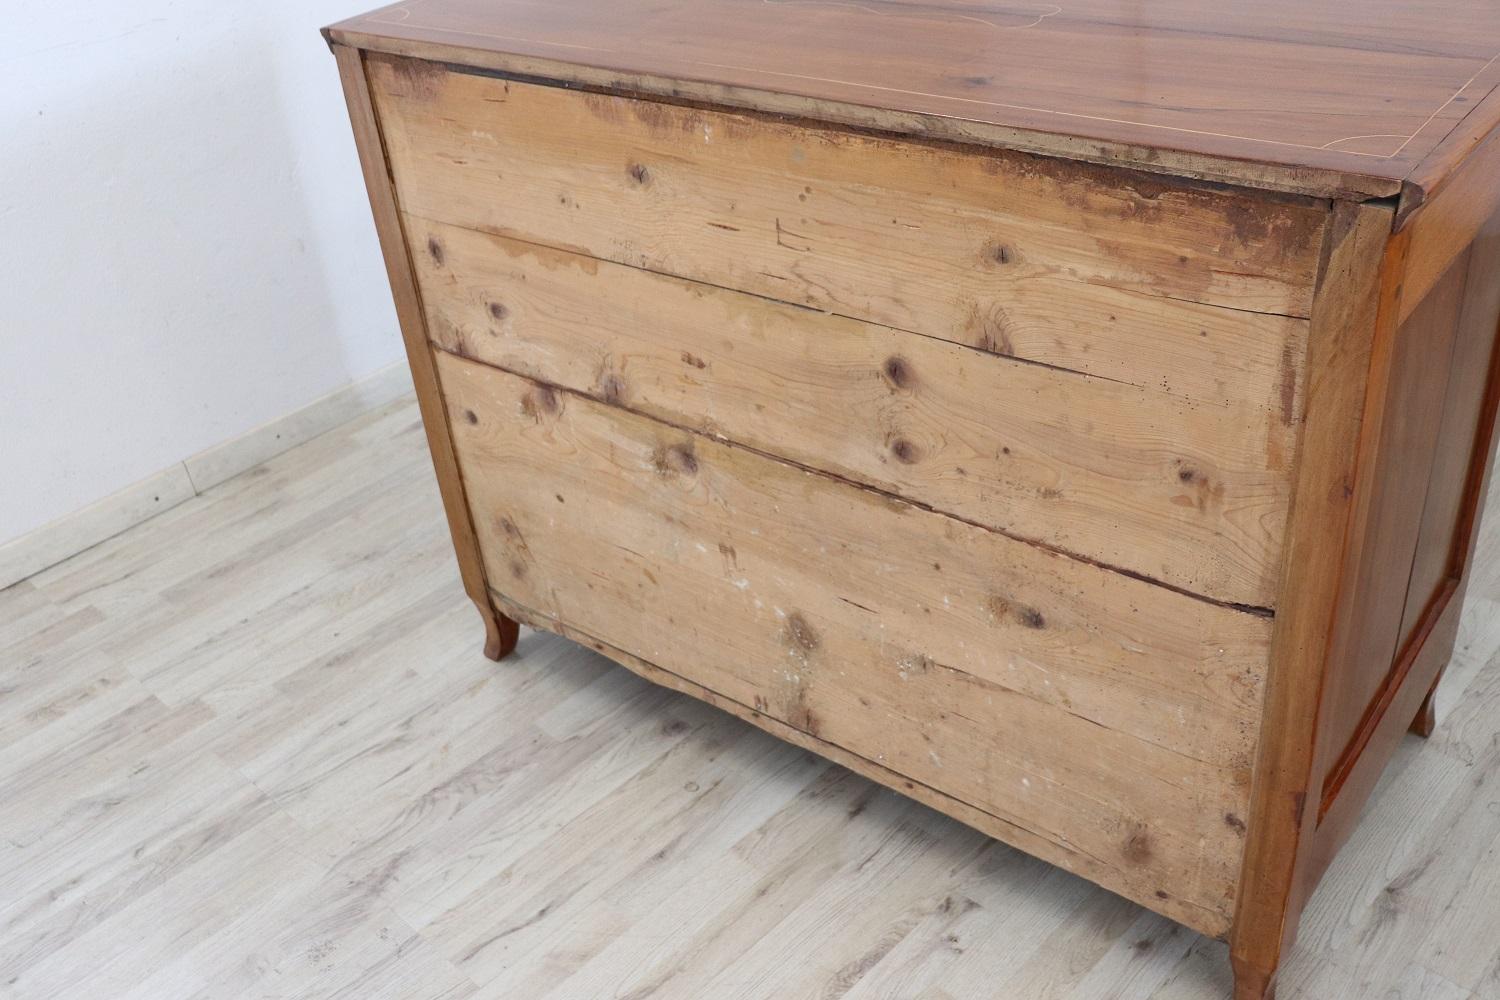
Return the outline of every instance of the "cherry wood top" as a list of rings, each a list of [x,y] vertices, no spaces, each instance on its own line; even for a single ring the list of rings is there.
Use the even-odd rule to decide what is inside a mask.
[[[1247,5],[1197,0],[780,0],[405,0],[328,29],[332,42],[601,86],[610,86],[1145,167],[1304,192],[1385,196],[1403,190],[1421,200],[1500,119],[1500,0],[1265,0]]]

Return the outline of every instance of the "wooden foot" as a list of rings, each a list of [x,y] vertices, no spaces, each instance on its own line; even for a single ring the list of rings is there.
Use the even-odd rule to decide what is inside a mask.
[[[485,624],[486,636],[483,652],[485,656],[491,660],[498,661],[510,654],[516,647],[519,635],[519,623],[495,611],[487,606],[476,603]]]
[[[1423,701],[1410,727],[1410,731],[1424,738],[1430,738],[1436,727],[1436,694],[1438,685],[1441,680],[1441,674]]]
[[[1276,970],[1267,971],[1237,958],[1231,958],[1235,979],[1234,1000],[1275,1000],[1276,990]]]

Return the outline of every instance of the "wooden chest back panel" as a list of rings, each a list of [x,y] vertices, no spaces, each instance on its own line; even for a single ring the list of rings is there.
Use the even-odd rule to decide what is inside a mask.
[[[1347,135],[1308,86],[1299,126],[1335,129],[1330,143],[1223,134],[1129,147],[1089,126],[1037,132],[1024,105],[963,112],[998,77],[951,73],[914,105],[891,103],[896,89],[768,71],[767,49],[695,69],[635,46],[597,45],[565,10],[521,22],[479,0],[428,0],[331,27],[397,295],[420,392],[443,407],[453,443],[438,464],[470,592],[486,615],[490,655],[503,655],[519,621],[560,633],[1211,935],[1231,935],[1237,996],[1268,997],[1307,898],[1414,717],[1430,725],[1431,695],[1453,646],[1499,396],[1500,70],[1487,43],[1448,43],[1472,3],[1442,17],[1441,85],[1358,99],[1400,103],[1403,130]],[[944,21],[962,51],[991,50],[951,12],[863,11],[837,6],[787,16],[875,31],[888,44],[895,18]],[[727,2],[681,22],[673,53],[742,40],[724,27],[746,12]],[[1407,56],[1357,39],[1355,60],[1373,79]],[[1060,37],[1055,10],[1024,24],[974,26]],[[823,37],[858,67],[869,54],[840,29]],[[1162,70],[1182,63],[1127,46],[1122,59]],[[1169,48],[1186,37],[1165,22],[1141,30]]]
[[[410,213],[707,282],[1208,402],[1245,399],[1295,412],[1300,355],[1288,317],[1308,316],[1327,210],[1323,203],[1232,195],[1120,172],[1002,152],[984,154],[755,117],[514,82],[373,55],[368,66],[403,209]],[[1225,339],[1209,335],[1223,324],[1202,322],[1204,303],[1277,316]]]
[[[616,407],[438,352],[438,369],[491,586],[513,602],[990,813],[1053,844],[1056,859],[1210,934],[1224,931],[1234,899],[1270,629],[1269,620],[1168,591]]]
[[[370,70],[399,196],[411,227],[428,233],[412,250],[425,274],[430,329],[467,338],[456,350],[507,350],[506,367],[611,397],[630,390],[657,416],[719,432],[805,463],[884,486],[917,501],[1228,603],[1272,607],[1286,516],[1290,457],[1300,416],[1308,295],[1326,215],[1310,202],[1256,200],[1061,164],[1042,170],[1027,156],[970,152],[452,72],[420,62],[373,57]],[[909,353],[944,358],[930,375],[948,379],[949,398],[994,385],[997,423],[942,453],[934,413],[902,430],[904,392],[870,397],[883,375],[864,359],[830,351],[832,364],[856,363],[828,385],[798,378],[785,364],[817,360],[789,342],[777,371],[744,371],[754,390],[798,393],[815,408],[818,393],[868,377],[863,412],[831,391],[820,409],[826,436],[745,434],[754,413],[734,410],[719,374],[701,376],[699,398],[647,399],[616,348],[596,345],[633,326],[678,383],[696,376],[682,354],[707,362],[705,350],[669,346],[711,315],[787,312],[726,294],[731,290],[817,308],[794,325],[803,341],[857,331]],[[588,299],[621,317],[577,350],[606,350],[595,371],[567,373],[487,339],[506,321],[475,310],[486,276],[442,267],[444,241],[487,257],[473,242],[429,231],[443,225],[475,229],[632,267],[588,276]],[[613,301],[662,273],[701,283],[675,317],[652,318],[653,303]],[[1030,376],[980,354],[1041,363]],[[970,360],[923,338],[980,348]],[[550,361],[581,361],[552,339]]]
[[[444,349],[888,491],[981,524],[1224,601],[1270,605],[1288,504],[1290,431],[1279,412],[1241,400],[1220,406],[1004,358],[932,338],[410,216],[406,220],[431,338]],[[1226,311],[1217,330],[1230,337],[1241,316]]]

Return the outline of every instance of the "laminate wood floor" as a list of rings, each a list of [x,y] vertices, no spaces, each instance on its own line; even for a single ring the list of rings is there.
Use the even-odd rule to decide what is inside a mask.
[[[460,588],[414,403],[405,400],[320,438],[0,594],[0,995],[9,998],[518,998],[522,1000],[804,998],[859,1000],[1187,1000],[1229,996],[1226,949],[687,698],[660,690],[563,639],[525,632],[516,658],[496,666],[480,656],[481,624]],[[1312,904],[1284,983],[1285,999],[1500,998],[1500,517],[1489,518],[1458,655],[1440,693],[1440,729],[1429,743],[1409,736],[1366,817]]]

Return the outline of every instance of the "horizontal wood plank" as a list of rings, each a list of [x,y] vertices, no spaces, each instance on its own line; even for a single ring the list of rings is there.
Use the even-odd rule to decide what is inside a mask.
[[[1223,601],[1263,607],[1273,605],[1297,424],[1296,399],[1276,393],[1269,400],[1199,403],[1163,392],[1028,364],[896,330],[573,254],[407,216],[430,334],[441,348],[886,490],[955,515]],[[1225,312],[1214,333],[1228,343],[1279,336],[1299,361],[1304,323]]]
[[[894,140],[758,117],[567,90],[444,70],[432,64],[373,55],[370,64],[400,203],[410,213],[725,286],[1031,360],[1211,401],[1261,392],[1282,373],[1285,342],[1272,335],[1243,354],[1210,336],[1203,304],[1298,317],[1308,316],[1327,203],[1236,194],[1075,163]]]
[[[1048,839],[1062,853],[1090,856],[1090,877],[1210,934],[1224,933],[1235,896],[1270,621],[1166,590],[638,415],[439,352],[437,363],[491,584],[512,601],[820,738]]]

